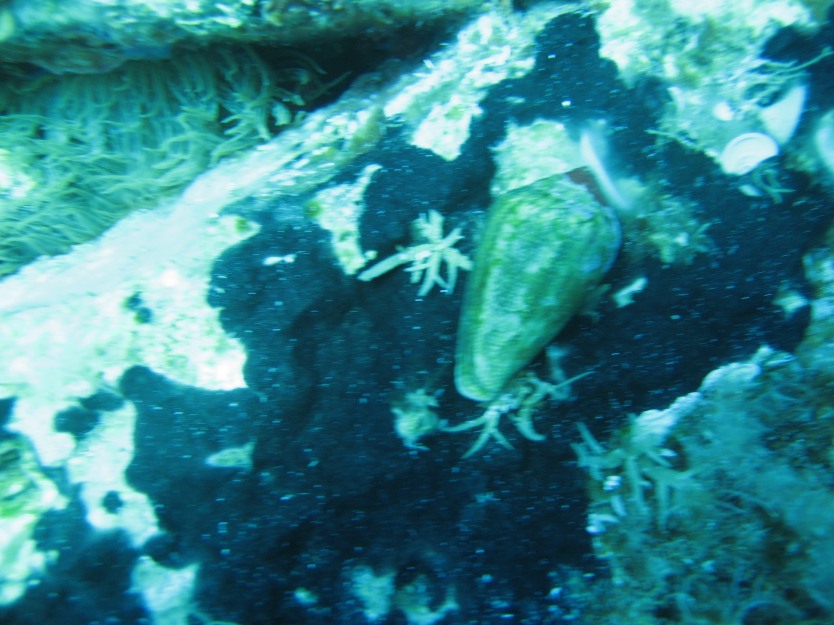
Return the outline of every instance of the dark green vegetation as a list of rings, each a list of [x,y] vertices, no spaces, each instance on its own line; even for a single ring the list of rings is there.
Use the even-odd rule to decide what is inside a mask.
[[[278,126],[291,122],[295,112],[326,88],[320,79],[321,70],[309,59],[292,51],[278,52],[270,64],[251,48],[217,48],[184,54],[161,62],[135,61],[103,75],[44,76],[8,81],[0,88],[0,133],[5,138],[0,157],[0,276],[11,273],[38,256],[65,253],[72,245],[95,238],[131,210],[154,207],[164,198],[180,190],[207,167],[232,154],[268,139]]]

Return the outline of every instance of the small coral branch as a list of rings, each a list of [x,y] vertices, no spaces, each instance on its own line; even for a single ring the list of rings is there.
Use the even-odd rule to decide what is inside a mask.
[[[436,284],[446,293],[452,293],[455,287],[459,270],[469,271],[472,267],[472,260],[454,247],[463,237],[460,228],[456,228],[444,237],[443,232],[444,217],[434,209],[422,214],[413,224],[414,238],[418,243],[407,248],[399,247],[396,253],[381,261],[359,274],[358,279],[362,281],[370,281],[402,265],[411,264],[404,270],[411,273],[411,284],[423,281],[417,295],[421,297],[427,295]],[[443,263],[447,264],[446,277],[440,276]]]
[[[466,421],[458,425],[450,426],[444,420],[440,424],[440,430],[447,432],[459,432],[481,427],[478,437],[462,458],[468,458],[480,451],[490,439],[495,439],[499,444],[507,449],[513,449],[512,445],[499,429],[501,417],[507,414],[520,434],[530,441],[540,442],[546,438],[535,430],[532,419],[536,409],[545,399],[558,400],[567,399],[570,384],[592,373],[586,372],[555,384],[542,380],[531,374],[526,374],[517,379],[508,390],[488,403],[484,412],[481,416]]]

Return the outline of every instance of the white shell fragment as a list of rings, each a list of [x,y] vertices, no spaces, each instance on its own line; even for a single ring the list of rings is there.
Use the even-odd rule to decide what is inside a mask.
[[[722,170],[727,174],[740,176],[750,172],[765,160],[779,154],[779,147],[776,141],[769,135],[756,132],[751,132],[740,135],[731,140],[725,147],[720,156],[719,161]]]
[[[830,173],[834,176],[834,110],[826,113],[819,121],[813,137],[814,146],[819,157]]]
[[[792,87],[782,98],[759,112],[759,118],[765,129],[780,145],[784,145],[793,137],[803,112],[807,93],[807,86],[803,84],[797,84]]]

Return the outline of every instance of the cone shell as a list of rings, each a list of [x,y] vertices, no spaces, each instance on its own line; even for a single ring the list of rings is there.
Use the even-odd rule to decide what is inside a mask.
[[[615,259],[621,240],[619,223],[611,210],[601,205],[587,189],[560,175],[543,179],[497,197],[490,208],[484,232],[475,255],[474,268],[466,287],[457,337],[455,380],[457,389],[464,397],[484,402],[495,398],[518,372],[525,366],[554,338],[581,307]]]

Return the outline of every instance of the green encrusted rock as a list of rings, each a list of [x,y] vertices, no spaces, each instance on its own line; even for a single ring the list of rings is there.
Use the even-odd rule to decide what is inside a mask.
[[[599,204],[587,189],[560,175],[542,179],[499,196],[491,206],[482,239],[476,252],[473,272],[466,288],[458,332],[455,374],[456,387],[461,394],[473,400],[484,401],[494,399],[518,372],[549,343],[580,308],[616,257],[621,239],[619,223],[610,209]]]

